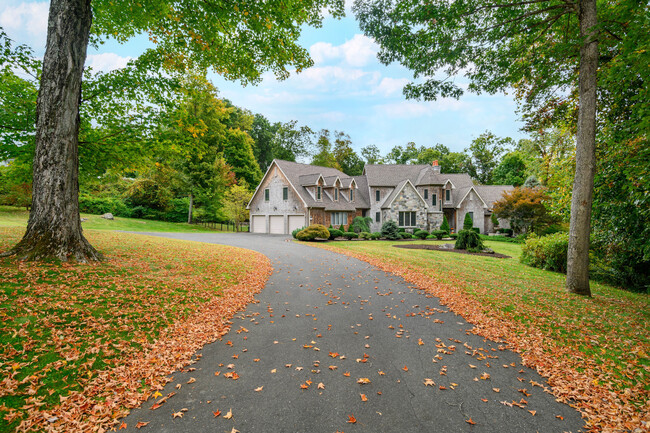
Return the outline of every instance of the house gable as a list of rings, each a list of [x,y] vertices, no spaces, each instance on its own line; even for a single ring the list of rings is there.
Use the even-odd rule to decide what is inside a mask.
[[[407,179],[407,180],[401,182],[397,186],[385,201],[381,207],[384,208],[393,208],[393,205],[398,197],[399,197],[403,203],[408,203],[407,207],[411,207],[415,210],[424,209],[428,209],[428,205],[422,196],[417,190],[411,181]],[[406,201],[402,201],[402,200],[406,199]]]
[[[264,190],[270,186],[274,179],[280,179],[283,184],[287,185],[300,201],[303,207],[307,208],[307,204],[300,193],[292,183],[275,160],[273,160],[255,191],[247,206],[247,209],[251,210],[251,204],[258,199],[264,201]]]

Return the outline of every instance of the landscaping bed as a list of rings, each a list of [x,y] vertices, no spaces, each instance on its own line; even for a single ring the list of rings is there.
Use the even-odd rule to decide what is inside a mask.
[[[499,258],[512,258],[504,254],[497,253],[477,252],[471,252],[467,250],[457,249],[453,248],[453,244],[432,245],[416,244],[408,244],[404,245],[392,245],[397,248],[431,250],[473,255],[480,256]],[[444,245],[451,245],[451,247],[447,247]]]

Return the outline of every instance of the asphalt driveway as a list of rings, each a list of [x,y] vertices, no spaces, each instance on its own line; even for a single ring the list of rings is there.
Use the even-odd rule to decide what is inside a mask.
[[[161,395],[176,393],[154,411],[152,399],[126,417],[127,431],[183,432],[330,432],[579,432],[584,424],[578,412],[544,391],[545,381],[535,371],[523,366],[518,355],[469,332],[471,325],[439,303],[437,299],[408,285],[400,278],[376,269],[364,262],[320,249],[294,243],[288,237],[250,234],[228,234],[152,233],[151,235],[237,246],[258,251],[270,258],[275,271],[253,305],[234,317],[231,331],[222,340],[206,346],[196,356],[196,361],[190,368],[175,374]],[[140,430],[135,429],[137,422],[149,422]]]

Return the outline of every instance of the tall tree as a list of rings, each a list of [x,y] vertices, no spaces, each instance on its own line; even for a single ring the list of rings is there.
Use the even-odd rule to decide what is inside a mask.
[[[351,147],[351,141],[350,136],[340,131],[336,131],[334,135],[334,143],[333,154],[342,171],[350,176],[354,176],[361,175],[363,171],[364,163],[362,159],[358,155]]]
[[[318,139],[316,143],[316,152],[311,162],[312,165],[335,168],[339,170],[342,169],[332,151],[331,135],[330,131],[326,129],[322,129],[318,134]]]
[[[290,66],[299,71],[313,64],[306,50],[297,44],[303,24],[320,25],[327,7],[337,16],[343,15],[342,0],[288,0],[281,2],[255,2],[236,0],[227,4],[194,0],[169,1],[161,0],[137,3],[120,0],[52,0],[50,4],[47,41],[37,107],[34,163],[33,168],[33,201],[26,233],[22,240],[5,255],[16,255],[22,259],[52,258],[81,261],[98,260],[102,257],[88,242],[82,234],[78,205],[78,154],[79,106],[83,69],[92,26],[93,42],[111,37],[123,42],[136,35],[146,32],[155,44],[164,65],[171,69],[210,67],[228,79],[254,83],[260,80],[264,71],[271,70],[280,78],[287,78]]]
[[[372,144],[361,148],[361,154],[364,159],[366,164],[379,164],[383,163],[383,159],[380,150],[376,145]]]
[[[460,1],[434,0],[423,2],[412,2],[404,0],[356,0],[354,10],[365,33],[377,40],[381,48],[379,59],[386,64],[397,60],[424,80],[405,86],[406,97],[433,99],[439,96],[461,97],[463,90],[452,81],[435,74],[444,68],[449,76],[464,73],[470,80],[469,90],[495,92],[514,86],[523,91],[529,108],[543,106],[554,98],[559,89],[569,92],[576,91],[579,103],[577,126],[576,172],[572,200],[567,279],[566,286],[568,292],[590,295],[588,272],[589,257],[588,252],[595,158],[597,72],[599,65],[599,41],[612,48],[600,64],[609,67],[617,66],[615,56],[621,45],[639,45],[634,39],[626,39],[626,24],[630,19],[610,13],[620,2],[603,0],[599,19],[595,0],[542,0],[499,2],[492,0]],[[635,15],[647,14],[647,3],[635,1],[622,1]],[[612,20],[608,13],[622,19]]]
[[[497,137],[493,133],[486,131],[473,140],[466,152],[468,152],[470,157],[470,163],[468,169],[470,175],[481,184],[491,184],[493,180],[493,172],[499,163],[501,157],[508,146],[515,143],[510,137],[503,138]]]

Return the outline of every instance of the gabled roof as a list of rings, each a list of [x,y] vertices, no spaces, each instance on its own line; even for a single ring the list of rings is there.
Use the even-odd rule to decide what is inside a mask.
[[[412,184],[415,184],[421,171],[430,165],[413,165],[391,164],[373,164],[364,166],[364,173],[367,177],[369,187],[376,187],[384,186],[389,187],[395,187],[402,181],[406,179],[410,180]]]
[[[321,174],[319,173],[312,173],[314,174],[300,175],[299,178],[299,185],[304,186],[310,186],[317,185],[319,180],[323,178]]]
[[[381,206],[381,208],[388,208],[399,194],[400,194],[406,185],[410,185],[416,193],[426,208],[428,208],[428,205],[424,199],[419,193],[413,184],[409,179],[405,179],[397,185],[389,195],[384,201]]]
[[[476,185],[475,189],[479,195],[487,205],[488,209],[492,209],[495,202],[501,199],[504,192],[508,192],[513,190],[515,186],[509,185]]]
[[[415,186],[434,185],[443,185],[446,179],[445,175],[438,173],[434,170],[432,166],[427,165],[425,168],[421,169],[415,182]]]
[[[473,186],[472,186],[468,188],[463,188],[459,193],[465,192],[457,203],[453,202],[456,204],[456,208],[460,208],[461,204],[470,193],[472,191],[474,191],[483,204],[486,209],[488,206],[486,202],[482,199],[481,195],[477,192],[475,187]]]

